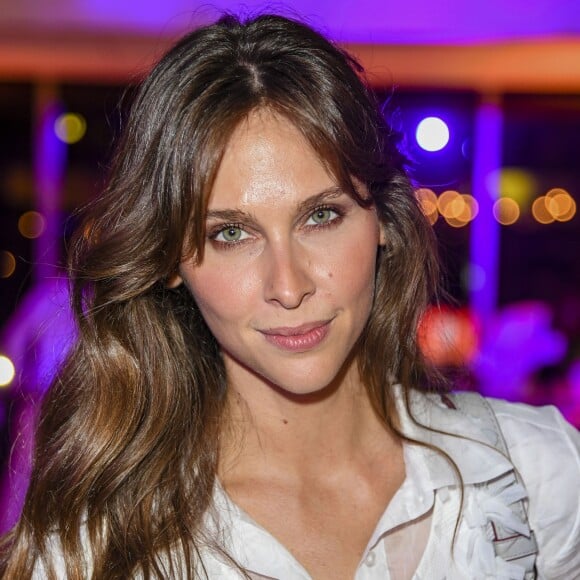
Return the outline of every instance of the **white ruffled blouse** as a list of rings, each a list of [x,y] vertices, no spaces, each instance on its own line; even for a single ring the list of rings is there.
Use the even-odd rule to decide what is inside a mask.
[[[482,580],[486,579],[521,580],[534,577],[525,575],[525,564],[533,568],[534,560],[538,579],[580,580],[580,434],[552,407],[537,408],[490,399],[509,449],[511,462],[493,447],[495,433],[489,433],[480,419],[464,415],[445,406],[440,398],[417,394],[412,401],[413,412],[419,423],[463,436],[459,438],[430,431],[414,424],[401,404],[399,410],[405,435],[432,444],[446,452],[456,464],[463,479],[464,502],[454,543],[453,538],[461,501],[461,491],[452,467],[441,455],[418,445],[404,444],[406,478],[381,517],[368,543],[356,572],[355,580]],[[255,579],[305,580],[312,578],[287,549],[243,511],[217,485],[213,515],[208,518],[208,525],[222,529],[226,551]],[[510,561],[504,560],[494,547],[490,531],[498,526],[510,542],[522,542],[522,558]],[[217,556],[207,552],[204,561],[210,580],[241,578],[241,574]],[[512,507],[523,499],[527,506],[529,525]],[[539,554],[529,554],[530,527],[534,532]],[[518,470],[525,489],[516,481],[513,466]],[[509,554],[514,555],[517,547],[512,546]]]
[[[457,434],[462,438],[431,431],[414,424],[401,404],[399,410],[404,433],[413,439],[429,443],[446,452],[457,465],[463,480],[463,509],[458,522],[461,494],[454,471],[440,454],[417,445],[404,444],[406,478],[381,517],[368,543],[356,572],[355,580],[529,580],[534,574],[525,575],[525,569],[536,567],[538,580],[580,580],[580,434],[566,422],[554,407],[537,408],[490,399],[509,450],[511,461],[494,448],[496,433],[486,428],[489,424],[476,417],[448,408],[439,397],[416,394],[412,400],[413,415],[423,425]],[[309,574],[283,545],[232,502],[221,487],[216,485],[213,508],[207,515],[208,532],[222,538],[224,549],[254,580],[310,580]],[[201,553],[206,572],[211,580],[238,579],[244,577],[237,569],[209,548]],[[55,539],[52,552],[58,578],[65,578],[63,555]],[[508,559],[503,559],[493,541],[497,529],[509,545]],[[527,507],[529,526],[514,508],[523,498]],[[34,580],[47,578],[43,565],[39,561],[34,572]],[[535,537],[538,550],[530,554],[530,543]],[[514,475],[514,465],[525,485],[525,490]],[[89,542],[84,529],[83,540]]]

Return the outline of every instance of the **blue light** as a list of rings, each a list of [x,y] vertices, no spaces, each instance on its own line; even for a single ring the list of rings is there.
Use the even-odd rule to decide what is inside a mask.
[[[427,117],[418,124],[416,131],[416,138],[417,142],[422,149],[431,152],[439,151],[445,147],[449,141],[449,128],[443,120],[437,117]]]

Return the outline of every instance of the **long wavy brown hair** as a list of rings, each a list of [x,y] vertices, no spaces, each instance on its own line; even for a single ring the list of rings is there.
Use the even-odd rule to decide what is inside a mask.
[[[199,551],[216,545],[216,538],[206,537],[202,519],[212,503],[221,434],[224,430],[226,378],[218,344],[206,326],[190,294],[183,286],[172,290],[167,284],[185,254],[203,260],[205,208],[225,146],[235,127],[255,109],[267,108],[289,119],[299,129],[338,181],[361,205],[375,204],[388,239],[387,247],[379,251],[374,306],[358,346],[360,371],[374,407],[386,426],[398,431],[392,384],[397,381],[408,391],[417,387],[425,367],[415,339],[418,320],[434,290],[438,274],[432,231],[419,209],[397,147],[397,137],[386,121],[357,61],[310,28],[287,18],[265,15],[243,22],[231,15],[187,35],[166,54],[138,89],[104,194],[85,211],[84,222],[73,241],[70,256],[73,302],[81,337],[42,403],[36,440],[33,473],[22,515],[14,529],[3,539],[0,570],[6,578],[30,578],[35,569],[54,579],[56,553],[70,579],[92,578],[123,579],[137,574],[145,578],[196,577],[202,568]],[[370,202],[356,194],[355,181],[362,182],[371,194]]]

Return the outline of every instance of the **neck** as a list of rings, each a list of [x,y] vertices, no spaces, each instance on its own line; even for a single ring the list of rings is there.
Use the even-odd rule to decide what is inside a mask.
[[[385,445],[398,444],[373,411],[355,362],[351,362],[336,380],[322,391],[313,394],[295,395],[286,393],[250,374],[230,386],[229,397],[228,428],[223,432],[220,462],[220,477],[226,481],[251,473],[271,474],[275,476],[311,477],[362,461],[373,461],[377,455],[386,453]]]

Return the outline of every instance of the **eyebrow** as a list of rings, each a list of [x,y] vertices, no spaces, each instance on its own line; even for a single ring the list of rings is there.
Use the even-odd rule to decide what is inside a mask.
[[[322,191],[300,202],[297,206],[297,213],[301,214],[310,209],[318,206],[326,201],[347,194],[340,186],[333,186]],[[257,220],[249,213],[235,209],[226,209],[222,210],[207,210],[206,219],[222,220],[232,222],[244,221],[250,224],[256,224]]]

